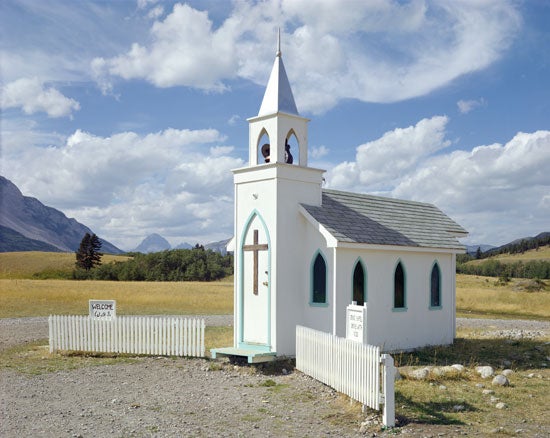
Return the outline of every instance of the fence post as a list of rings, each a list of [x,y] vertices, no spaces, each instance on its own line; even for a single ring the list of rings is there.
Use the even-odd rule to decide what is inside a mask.
[[[391,427],[395,427],[395,400],[394,387],[395,371],[393,358],[387,354],[382,354],[380,361],[383,365],[383,390],[384,396],[383,419],[384,426]]]

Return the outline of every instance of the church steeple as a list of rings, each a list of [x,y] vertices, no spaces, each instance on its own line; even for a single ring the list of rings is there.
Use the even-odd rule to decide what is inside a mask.
[[[298,112],[292,91],[282,59],[279,30],[276,56],[258,115],[248,120],[250,129],[249,144],[249,166],[256,166],[263,163],[273,163],[296,164],[302,167],[307,167],[307,124],[309,120],[300,116]],[[268,144],[264,140],[260,145],[260,140],[268,136]],[[298,142],[297,146],[293,141]]]
[[[276,56],[260,109],[258,115],[259,116],[274,114],[281,112],[294,115],[299,115],[287,75],[283,64],[280,47],[280,29],[278,35],[278,42]]]

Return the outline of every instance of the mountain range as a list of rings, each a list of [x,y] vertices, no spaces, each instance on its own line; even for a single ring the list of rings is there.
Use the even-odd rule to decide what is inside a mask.
[[[23,196],[17,186],[4,177],[0,175],[0,252],[19,251],[44,251],[73,252],[77,250],[83,237],[87,233],[93,234],[92,230],[72,218],[68,218],[65,214],[54,208],[46,206],[37,199],[32,197]],[[102,245],[102,253],[119,254],[124,252],[109,242],[100,238]]]
[[[163,237],[157,233],[153,233],[146,237],[133,251],[135,252],[148,253],[162,251],[172,249],[192,249],[194,246],[186,242],[180,244],[172,248],[169,242]],[[230,239],[226,239],[218,242],[214,242],[204,245],[204,249],[209,249],[213,251],[218,252],[225,256],[227,252],[226,246]]]

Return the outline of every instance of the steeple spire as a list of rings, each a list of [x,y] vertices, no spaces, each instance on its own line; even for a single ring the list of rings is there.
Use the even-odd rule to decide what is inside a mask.
[[[275,60],[258,115],[259,116],[274,114],[281,112],[294,115],[299,115],[287,75],[283,64],[280,47],[280,27],[278,31],[277,50]]]
[[[280,28],[279,26],[278,31],[277,48],[276,57],[281,57],[280,42]]]

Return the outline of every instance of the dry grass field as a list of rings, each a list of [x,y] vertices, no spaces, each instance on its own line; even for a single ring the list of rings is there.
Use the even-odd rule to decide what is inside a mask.
[[[97,281],[42,280],[34,279],[43,272],[70,272],[74,266],[74,253],[15,252],[11,253],[0,253],[0,317],[45,316],[51,314],[86,314],[88,299],[116,299],[119,314],[207,314],[228,314],[233,312],[233,285],[231,277],[220,282],[119,282]],[[550,319],[550,284],[541,292],[527,292],[519,290],[518,285],[522,280],[515,279],[503,286],[498,284],[495,278],[463,275],[457,275],[457,312],[459,316],[494,317],[540,319]],[[539,250],[526,252],[522,257],[545,257],[550,248],[546,247]],[[126,259],[126,256],[107,256],[103,258],[104,263]]]
[[[75,253],[64,253],[44,252],[30,251],[28,252],[16,252],[0,253],[0,279],[27,279],[44,272],[53,273],[70,273],[75,267]],[[127,260],[129,257],[121,255],[107,255],[102,256],[102,262],[107,263]]]
[[[84,315],[88,314],[88,299],[113,299],[117,301],[117,314],[122,315],[166,314],[230,314],[233,308],[233,283],[231,279],[218,282],[132,282],[86,281],[57,280],[0,279],[0,317],[46,316],[52,314],[61,314]]]
[[[528,319],[550,319],[550,291],[547,285],[546,291],[532,292],[521,291],[520,283],[524,280],[518,279],[512,279],[507,285],[498,285],[497,278],[457,274],[457,292],[456,297],[457,315],[462,316],[483,316]]]

